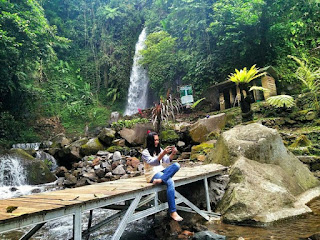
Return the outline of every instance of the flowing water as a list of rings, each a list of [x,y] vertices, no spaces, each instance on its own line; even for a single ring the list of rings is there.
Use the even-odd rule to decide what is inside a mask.
[[[58,190],[55,182],[36,186],[26,185],[26,174],[25,170],[20,163],[20,159],[9,155],[0,156],[0,199],[7,199],[40,192]],[[63,240],[72,238],[73,228],[73,216],[68,216],[54,221],[47,222],[31,239],[38,240],[42,239],[49,240]],[[151,228],[152,221],[146,219],[142,219],[129,225],[123,236],[123,240],[137,239],[142,240],[148,240],[149,238],[148,232]],[[111,238],[119,223],[120,219],[112,222],[91,234],[90,239],[102,240]],[[31,226],[4,233],[0,233],[0,240],[14,240],[19,239],[27,232],[31,229]],[[102,209],[97,209],[93,211],[93,217],[92,226],[115,213],[115,211]],[[87,228],[89,212],[84,212],[82,219],[82,228],[85,229]],[[50,157],[42,152],[40,152],[38,158],[50,159]],[[55,161],[56,160],[52,160],[54,165]]]
[[[246,240],[292,240],[307,239],[312,235],[320,232],[320,198],[318,198],[307,205],[314,211],[305,215],[281,221],[278,222],[269,226],[264,227],[238,226],[229,224],[225,224],[220,222],[213,223],[208,225],[209,230],[228,237],[227,240],[237,240],[241,237]]]
[[[144,28],[141,33],[135,47],[135,54],[132,68],[130,78],[130,84],[128,92],[128,96],[127,105],[124,115],[131,115],[137,113],[139,109],[145,109],[148,105],[147,101],[148,97],[148,86],[149,80],[147,70],[142,67],[139,63],[142,57],[140,51],[145,48],[145,42],[147,34],[146,32],[146,28]]]

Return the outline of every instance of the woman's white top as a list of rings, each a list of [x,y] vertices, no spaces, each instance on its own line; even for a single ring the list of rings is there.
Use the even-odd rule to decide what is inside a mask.
[[[165,168],[161,165],[164,164],[169,164],[170,162],[170,158],[167,154],[163,156],[163,157],[159,162],[158,157],[158,155],[154,154],[155,155],[151,156],[148,150],[149,149],[144,149],[142,153],[142,157],[141,157],[144,163],[144,171],[147,182],[151,182],[152,179],[155,174],[162,171]],[[159,154],[163,151],[162,147],[160,150],[161,150]]]

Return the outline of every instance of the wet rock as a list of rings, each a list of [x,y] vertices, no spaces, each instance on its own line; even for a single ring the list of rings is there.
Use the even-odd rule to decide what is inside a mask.
[[[226,238],[225,236],[214,233],[210,231],[201,231],[203,232],[198,232],[194,234],[193,239],[194,240],[225,240]]]
[[[179,222],[172,220],[170,220],[169,223],[169,233],[172,237],[172,235],[177,235],[182,232],[181,226],[180,226]]]
[[[11,187],[10,190],[12,192],[14,192],[18,190],[19,189],[15,187]]]
[[[65,179],[63,183],[64,186],[69,187],[76,185],[77,181],[77,178],[71,174],[67,173],[65,175]]]
[[[27,184],[34,185],[42,184],[52,182],[56,180],[56,178],[45,163],[41,160],[37,159],[33,157],[23,150],[21,149],[11,149],[9,152],[9,156],[11,156],[20,159],[20,163],[24,168],[26,172],[26,176]]]
[[[58,177],[65,177],[65,174],[69,171],[63,166],[59,167],[58,167],[55,172],[55,175]]]
[[[40,193],[41,191],[41,189],[37,188],[34,189],[30,192],[34,194],[36,193]]]

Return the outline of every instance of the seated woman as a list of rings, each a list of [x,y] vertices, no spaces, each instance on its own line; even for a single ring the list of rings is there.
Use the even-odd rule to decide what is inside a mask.
[[[144,167],[145,175],[147,182],[155,184],[165,184],[167,187],[167,199],[169,207],[170,217],[176,221],[182,221],[184,218],[180,217],[176,211],[175,196],[175,192],[174,183],[172,179],[173,175],[180,169],[180,165],[177,163],[172,164],[165,168],[162,166],[162,162],[167,164],[171,162],[173,158],[177,151],[176,147],[171,147],[169,146],[164,149],[160,148],[159,138],[158,134],[154,132],[150,132],[147,136],[147,147],[142,153],[142,159],[144,162]],[[170,153],[170,156],[166,155]]]

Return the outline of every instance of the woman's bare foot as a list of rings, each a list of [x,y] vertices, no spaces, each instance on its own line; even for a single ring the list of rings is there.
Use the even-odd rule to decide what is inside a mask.
[[[162,183],[162,179],[154,179],[153,182],[154,185],[157,185]]]
[[[177,212],[172,212],[170,215],[173,220],[178,221],[178,222],[183,220],[184,219],[180,216],[179,216]]]

